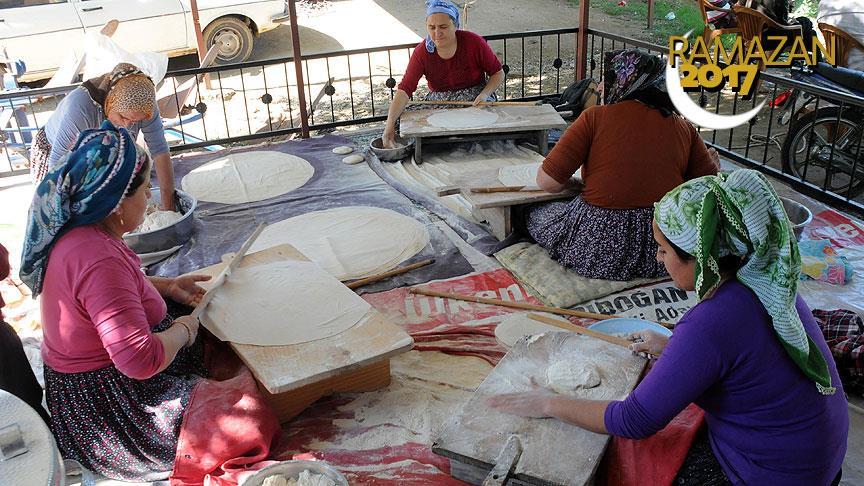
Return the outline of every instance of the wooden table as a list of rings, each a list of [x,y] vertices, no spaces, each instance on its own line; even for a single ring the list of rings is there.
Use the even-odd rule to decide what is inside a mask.
[[[495,464],[509,437],[514,434],[521,443],[522,451],[506,484],[519,485],[581,486],[590,483],[610,438],[555,419],[535,419],[506,414],[490,408],[486,403],[487,396],[532,391],[535,383],[546,384],[546,370],[550,364],[563,361],[596,365],[601,377],[601,384],[594,388],[573,391],[574,396],[585,399],[620,400],[626,397],[635,386],[647,362],[625,348],[589,337],[566,332],[550,332],[531,338],[530,347],[526,337],[517,342],[477,389],[474,395],[457,414],[448,419],[432,447],[433,452],[451,459],[451,475],[470,484],[480,484]]]
[[[413,340],[404,330],[389,322],[373,307],[365,320],[338,335],[306,343],[284,346],[259,346],[229,343],[236,353],[252,372],[262,392],[282,422],[290,420],[319,398],[337,392],[357,392],[374,390],[387,386],[390,381],[389,358],[412,349]],[[277,261],[292,260],[309,261],[306,257],[293,247],[287,244],[249,254],[243,260],[241,267]],[[217,275],[224,266],[224,262],[193,272],[197,274]],[[274,325],[290,325],[291,316],[286,314],[284,322]]]
[[[474,187],[505,187],[498,179],[499,169],[484,169],[473,171],[468,171],[455,178],[454,186],[458,187],[460,192],[470,203],[475,217],[488,222],[495,237],[502,240],[512,232],[512,211],[514,206],[561,199],[572,199],[578,193],[570,190],[559,193],[548,193],[544,191],[509,192],[489,193],[472,193],[470,189]]]
[[[444,110],[417,110],[404,112],[400,119],[400,133],[402,137],[415,138],[415,160],[418,164],[422,162],[422,150],[424,145],[432,144],[455,143],[465,141],[526,138],[537,143],[539,152],[545,155],[548,151],[548,130],[554,128],[566,128],[567,124],[551,105],[543,104],[535,106],[519,106],[505,105],[470,108],[476,110],[492,111],[498,115],[498,119],[490,125],[472,128],[443,128],[432,125],[428,122],[429,116]]]

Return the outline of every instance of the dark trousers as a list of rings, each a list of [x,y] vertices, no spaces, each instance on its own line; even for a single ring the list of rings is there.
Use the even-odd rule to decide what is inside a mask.
[[[36,378],[31,368],[23,348],[22,342],[12,327],[0,318],[0,388],[16,396],[25,402],[38,412],[45,422],[50,426],[50,418],[47,412],[42,406],[43,391]]]

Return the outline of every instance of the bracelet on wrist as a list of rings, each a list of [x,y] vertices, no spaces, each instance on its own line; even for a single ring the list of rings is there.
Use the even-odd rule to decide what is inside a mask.
[[[179,324],[184,328],[185,332],[186,330],[187,338],[183,346],[184,347],[192,346],[191,345],[192,337],[192,333],[190,328],[189,327],[185,322],[181,321],[173,321],[177,324]]]

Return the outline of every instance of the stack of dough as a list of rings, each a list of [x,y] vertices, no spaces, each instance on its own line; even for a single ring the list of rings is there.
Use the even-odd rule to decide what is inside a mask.
[[[148,232],[167,227],[174,224],[183,216],[180,212],[157,210],[149,213],[146,216],[143,223],[132,232],[135,233],[141,233]]]
[[[391,210],[372,207],[350,206],[308,213],[269,225],[250,248],[250,253],[283,244],[290,244],[307,257],[339,280],[357,279],[381,273],[391,269],[420,252],[430,242],[430,236],[424,225],[414,219]]]
[[[297,479],[289,479],[281,475],[276,475],[266,478],[262,484],[262,486],[333,486],[337,485],[334,481],[323,475],[312,474],[309,470],[305,470],[300,473]]]

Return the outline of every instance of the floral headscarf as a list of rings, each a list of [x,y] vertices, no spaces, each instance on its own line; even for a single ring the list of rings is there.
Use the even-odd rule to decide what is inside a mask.
[[[146,114],[148,119],[152,117],[156,107],[155,87],[151,79],[134,65],[127,63],[120,63],[109,73],[87,81],[81,84],[89,93],[92,99],[102,107],[106,117],[109,112],[130,111]]]
[[[106,120],[100,129],[82,132],[72,151],[63,158],[45,177],[37,186],[29,212],[20,273],[21,280],[30,287],[33,297],[41,293],[45,271],[52,246],[62,234],[73,228],[98,222],[116,210],[122,201],[132,181],[147,160],[146,152],[139,150],[126,129],[118,129]]]
[[[746,262],[736,273],[737,279],[754,292],[770,316],[776,334],[788,354],[809,379],[814,381],[819,392],[828,396],[835,392],[826,362],[819,349],[806,333],[796,309],[797,288],[801,264],[797,243],[788,218],[774,189],[761,173],[753,170],[739,170],[727,175],[706,176],[688,181],[669,192],[655,206],[655,222],[666,238],[696,259],[695,278],[696,290],[700,300],[720,285],[721,279],[718,262],[721,257],[729,255],[739,256]]]
[[[642,90],[654,87],[665,91],[665,73],[662,59],[657,56],[633,49],[611,51],[604,53],[603,88],[604,104],[611,104],[631,98]]]
[[[456,29],[460,29],[460,13],[458,8],[454,3],[449,0],[426,0],[426,17],[436,13],[443,13],[449,15],[453,22]],[[426,51],[430,53],[434,53],[436,48],[434,43],[428,33],[425,40]]]

